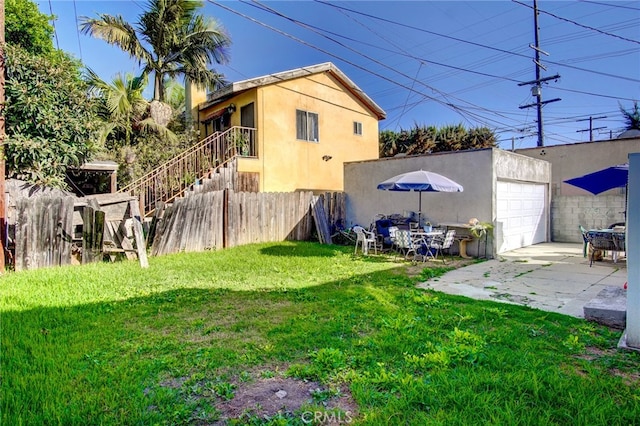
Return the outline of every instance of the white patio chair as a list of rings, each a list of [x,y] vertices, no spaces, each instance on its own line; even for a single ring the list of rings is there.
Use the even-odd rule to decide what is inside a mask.
[[[455,230],[449,230],[443,238],[434,237],[430,242],[429,247],[435,249],[435,254],[431,254],[431,252],[429,252],[430,255],[434,260],[437,259],[438,255],[442,255],[443,263],[446,263],[445,256],[443,250],[449,250],[453,244],[455,240]]]
[[[391,226],[387,228],[389,235],[389,239],[391,243],[391,249],[393,250],[397,250],[396,237],[396,232],[400,229],[396,226]]]
[[[366,230],[360,226],[354,226],[353,230],[356,234],[357,238],[355,247],[354,254],[356,254],[359,246],[361,247],[361,250],[364,255],[368,254],[370,248],[373,247],[375,255],[377,252],[377,241],[376,237],[374,233]]]
[[[395,239],[396,245],[400,253],[404,255],[406,260],[412,252],[413,254],[413,260],[415,261],[418,255],[417,251],[417,247],[412,238],[410,231],[406,230],[395,230]]]

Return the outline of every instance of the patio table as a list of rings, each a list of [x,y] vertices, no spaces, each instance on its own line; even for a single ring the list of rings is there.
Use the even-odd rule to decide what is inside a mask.
[[[444,234],[444,232],[442,231],[433,231],[429,232],[419,231],[412,231],[410,235],[415,236],[419,238],[430,239],[436,236],[440,236]]]
[[[625,238],[626,236],[625,231],[610,229],[592,229],[587,231],[587,239],[594,250],[612,251],[612,258],[614,262],[617,262],[618,256],[618,252],[626,252]],[[593,253],[590,257],[590,266],[593,261]]]

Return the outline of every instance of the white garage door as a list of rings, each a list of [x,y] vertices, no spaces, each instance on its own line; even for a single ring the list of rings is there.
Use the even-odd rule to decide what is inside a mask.
[[[502,240],[497,249],[498,253],[546,241],[546,222],[545,185],[539,184],[497,181],[497,222],[502,223]]]

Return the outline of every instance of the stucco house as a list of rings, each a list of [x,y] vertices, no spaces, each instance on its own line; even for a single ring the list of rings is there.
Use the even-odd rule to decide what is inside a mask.
[[[342,191],[344,187],[343,163],[347,162],[374,159],[378,159],[378,122],[386,117],[385,112],[335,65],[327,62],[232,83],[217,91],[205,95],[202,90],[188,90],[191,105],[198,105],[192,109],[193,118],[197,120],[200,138],[235,128],[241,129],[247,149],[237,160],[238,173],[254,173],[258,175],[259,190],[263,192],[286,192],[299,190],[328,191]]]

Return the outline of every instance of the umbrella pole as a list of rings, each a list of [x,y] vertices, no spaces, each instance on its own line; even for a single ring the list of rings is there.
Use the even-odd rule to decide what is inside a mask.
[[[422,226],[421,225],[421,197],[422,191],[418,191],[419,193],[419,203],[418,220],[418,227]]]

